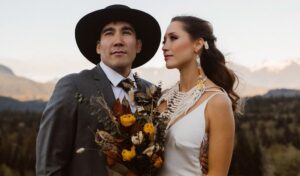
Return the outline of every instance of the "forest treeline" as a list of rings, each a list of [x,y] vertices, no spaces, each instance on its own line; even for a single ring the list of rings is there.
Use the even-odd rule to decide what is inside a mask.
[[[300,97],[266,97],[258,96],[246,99],[243,114],[236,117],[236,137],[234,153],[229,175],[236,176],[300,176]],[[2,110],[0,112],[0,176],[33,176],[35,164],[35,143],[39,121],[41,117],[41,112]]]

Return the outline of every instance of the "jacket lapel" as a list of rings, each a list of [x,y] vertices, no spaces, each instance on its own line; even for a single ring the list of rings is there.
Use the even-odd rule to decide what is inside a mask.
[[[99,95],[103,95],[106,101],[106,102],[111,109],[112,109],[114,104],[116,100],[112,89],[111,84],[109,80],[102,69],[99,64],[97,66],[93,68],[93,78],[95,81],[95,85],[97,86]],[[149,82],[147,82],[140,78],[138,78],[134,81],[138,81],[137,82],[138,89],[144,92],[147,90],[145,89],[151,85]]]
[[[111,84],[109,80],[102,69],[99,64],[93,69],[93,78],[98,89],[98,93],[104,97],[108,106],[112,109],[114,104],[116,100],[112,89],[111,86]]]

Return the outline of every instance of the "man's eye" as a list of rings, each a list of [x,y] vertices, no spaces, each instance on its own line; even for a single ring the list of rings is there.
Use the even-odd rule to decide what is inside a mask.
[[[131,31],[125,31],[122,33],[129,35],[133,34],[132,33]]]
[[[105,36],[110,35],[114,34],[112,33],[114,32],[105,32],[104,34]]]

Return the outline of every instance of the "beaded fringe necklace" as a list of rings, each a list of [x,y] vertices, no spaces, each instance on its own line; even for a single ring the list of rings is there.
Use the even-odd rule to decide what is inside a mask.
[[[205,84],[204,84],[207,78],[206,75],[204,78],[200,73],[200,75],[197,80],[197,84],[193,88],[186,92],[181,92],[179,89],[179,82],[178,82],[172,87],[164,93],[158,103],[159,104],[164,101],[168,102],[167,103],[167,109],[161,113],[161,115],[169,118],[170,119],[169,123],[168,128],[176,121],[178,117],[187,113],[187,112],[197,101],[201,97],[205,90]]]

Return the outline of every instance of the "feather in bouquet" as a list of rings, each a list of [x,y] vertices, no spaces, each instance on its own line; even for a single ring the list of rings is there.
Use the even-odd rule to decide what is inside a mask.
[[[93,108],[93,114],[98,116],[99,122],[103,127],[103,129],[98,129],[95,135],[95,141],[98,145],[103,153],[107,155],[107,164],[119,163],[126,167],[131,171],[138,175],[154,175],[163,164],[163,158],[165,138],[165,131],[167,126],[168,120],[167,118],[161,116],[157,109],[157,102],[161,95],[161,86],[152,86],[146,88],[146,92],[139,90],[130,90],[129,93],[130,101],[134,101],[136,109],[136,111],[132,113],[129,103],[125,98],[121,101],[117,98],[112,111],[108,106],[102,96],[94,97],[90,98],[90,104]]]

